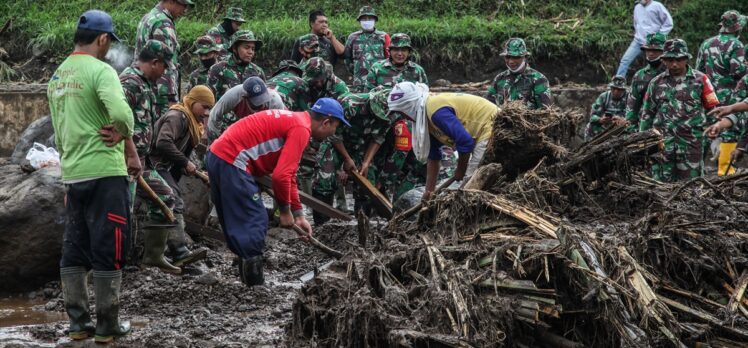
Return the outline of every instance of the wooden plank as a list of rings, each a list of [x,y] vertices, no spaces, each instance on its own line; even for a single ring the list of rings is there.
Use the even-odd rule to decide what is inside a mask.
[[[332,207],[325,203],[299,190],[299,197],[301,202],[305,205],[316,211],[329,217],[346,221],[352,221],[353,217],[352,216]],[[272,195],[272,179],[268,176],[263,177],[254,177],[255,181]]]
[[[389,219],[393,217],[393,207],[391,202],[365,177],[353,169],[348,172],[356,183],[362,187],[363,187],[367,195],[371,198],[377,212],[383,217]]]

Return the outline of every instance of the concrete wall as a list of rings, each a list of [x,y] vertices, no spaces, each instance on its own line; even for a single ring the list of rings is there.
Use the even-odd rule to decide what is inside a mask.
[[[0,85],[0,156],[9,156],[12,152],[23,131],[32,122],[41,117],[49,114],[49,111],[46,94],[46,84],[36,84],[32,85]]]

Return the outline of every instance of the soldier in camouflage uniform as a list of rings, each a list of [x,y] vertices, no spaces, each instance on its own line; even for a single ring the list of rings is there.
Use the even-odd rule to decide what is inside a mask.
[[[343,54],[345,49],[344,45],[340,42],[329,27],[328,19],[322,10],[315,10],[310,12],[309,19],[310,32],[317,36],[319,44],[319,51],[316,56],[321,57],[335,67],[338,56]],[[294,43],[291,54],[291,60],[300,63],[303,58],[299,49],[301,36]]]
[[[302,36],[297,40],[298,46],[298,52],[297,56],[301,58],[300,59],[298,66],[303,68],[308,60],[318,55],[320,50],[319,41],[319,37],[314,34],[307,34]]]
[[[225,60],[231,52],[231,40],[234,33],[239,30],[242,24],[247,21],[243,18],[243,9],[238,7],[229,7],[226,15],[221,23],[210,29],[206,33],[206,35],[211,37],[221,50],[220,55],[221,60]]]
[[[729,101],[738,81],[745,75],[748,68],[745,58],[745,48],[737,37],[743,27],[740,14],[735,11],[726,11],[721,18],[721,27],[719,35],[705,40],[702,44],[697,55],[696,69],[706,74],[714,84],[715,90],[720,101]],[[725,130],[720,135],[721,142],[719,147],[718,166],[718,175],[725,175],[730,161],[730,153],[735,149],[740,130],[738,126]]]
[[[299,107],[301,99],[305,85],[301,77],[304,71],[292,60],[284,60],[279,64],[279,68],[267,82],[267,87],[276,91],[280,96],[286,108],[293,111],[305,111]]]
[[[653,176],[656,180],[671,182],[697,177],[703,175],[704,131],[708,121],[706,111],[718,105],[719,101],[708,77],[700,71],[693,69],[688,65],[689,54],[685,41],[676,38],[666,41],[662,59],[668,70],[653,79],[650,83],[646,92],[640,124],[640,130],[645,131],[654,128],[664,135],[664,149],[661,160],[652,167]]]
[[[264,70],[252,62],[256,52],[260,50],[262,46],[262,41],[258,40],[252,31],[246,30],[240,30],[233,35],[230,47],[231,53],[227,60],[216,63],[210,68],[208,76],[208,85],[213,91],[218,101],[228,89],[240,84],[248,78],[252,76],[259,76],[264,82],[265,78]]]
[[[523,100],[530,109],[539,109],[545,107],[550,106],[552,102],[552,97],[549,82],[543,74],[531,68],[527,63],[527,58],[530,54],[527,50],[524,40],[519,38],[511,38],[505,43],[504,50],[500,55],[503,56],[508,69],[496,76],[488,90],[487,99],[500,106],[505,103],[517,100]]]
[[[161,177],[157,171],[149,170],[146,160],[149,153],[153,135],[153,127],[157,117],[155,107],[156,98],[152,86],[163,74],[173,54],[169,47],[157,40],[148,40],[139,52],[135,63],[120,74],[120,79],[126,99],[133,112],[135,125],[132,138],[136,146],[139,158],[145,169],[142,176],[146,182],[169,208],[173,210],[176,200],[174,193],[166,181]],[[147,218],[143,227],[145,235],[145,251],[141,264],[161,268],[164,272],[180,273],[180,269],[172,265],[164,259],[163,252],[170,232],[163,227],[170,224],[157,205],[152,202],[141,188],[136,188],[133,182],[130,187],[132,194],[137,194],[138,199],[146,204],[147,210]]]
[[[748,120],[748,73],[741,78],[731,95],[731,99],[726,106],[721,106],[716,108],[709,113],[710,116],[715,117],[720,120],[710,127],[706,132],[711,137],[717,137],[723,131],[734,127],[741,130],[738,142],[735,149],[731,153],[730,161],[735,165],[745,152],[748,151],[748,135],[745,131]],[[730,173],[734,172],[731,169]]]
[[[156,40],[161,42],[165,45],[174,53],[165,72],[155,85],[156,95],[156,114],[157,118],[167,111],[169,106],[179,101],[179,94],[180,82],[178,57],[180,52],[180,48],[175,29],[174,21],[186,13],[188,6],[194,6],[194,2],[190,0],[161,0],[150,12],[143,16],[137,27],[135,43],[135,57],[142,50],[148,40]]]
[[[402,33],[397,33],[392,36],[391,43],[389,47],[389,59],[384,59],[373,64],[367,76],[366,89],[370,90],[378,86],[386,86],[391,88],[396,84],[403,81],[420,82],[428,85],[428,80],[425,71],[421,66],[410,59],[413,50],[410,37],[406,34]]]
[[[208,77],[208,73],[211,66],[216,63],[218,55],[221,49],[213,40],[213,39],[206,35],[198,38],[195,42],[196,49],[194,52],[199,58],[201,66],[192,72],[189,77],[189,82],[187,86],[187,90],[191,90],[193,86],[202,85],[207,85]]]
[[[363,6],[359,11],[359,15],[357,19],[361,24],[362,29],[349,35],[346,41],[344,55],[344,60],[347,68],[353,78],[352,88],[354,92],[366,92],[366,80],[369,72],[373,64],[382,59],[389,58],[388,48],[390,41],[389,34],[382,31],[376,30],[374,26],[378,18],[374,10],[371,6]]]
[[[626,124],[625,115],[626,103],[628,95],[625,76],[615,76],[609,84],[609,90],[600,94],[592,106],[590,118],[585,130],[585,141],[589,141],[615,124],[620,125]]]
[[[626,130],[630,132],[635,132],[639,130],[639,117],[648,84],[652,79],[666,70],[665,64],[662,64],[661,57],[663,53],[665,41],[667,40],[666,35],[662,33],[652,33],[647,35],[646,43],[640,47],[644,52],[647,62],[647,66],[637,71],[632,79],[630,91],[627,99],[625,115],[626,120],[630,125]]]

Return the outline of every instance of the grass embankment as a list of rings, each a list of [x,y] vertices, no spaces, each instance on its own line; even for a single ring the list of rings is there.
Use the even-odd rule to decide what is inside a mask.
[[[498,53],[501,42],[512,36],[524,37],[536,59],[556,59],[568,61],[582,55],[581,61],[612,64],[630,42],[632,0],[561,0],[555,1],[521,0],[489,1],[485,0],[407,1],[370,1],[380,14],[379,29],[392,33],[403,32],[410,34],[424,64],[432,66],[457,66],[465,64],[479,68]],[[184,54],[190,49],[195,38],[220,21],[228,5],[238,5],[243,7],[249,20],[245,27],[254,31],[266,44],[258,56],[259,62],[269,64],[287,56],[294,39],[308,31],[307,14],[313,7],[326,9],[334,32],[342,42],[348,33],[359,29],[355,19],[360,2],[281,0],[273,1],[196,1],[198,5],[176,24]],[[0,26],[14,16],[12,29],[26,45],[24,49],[60,57],[70,51],[77,16],[88,8],[100,8],[112,14],[118,35],[132,46],[138,21],[157,1],[153,0],[103,1],[81,0],[51,1],[18,0],[0,5]],[[715,34],[720,14],[728,8],[748,12],[748,0],[680,0],[663,2],[671,9],[677,26],[672,35],[688,39],[692,52],[703,39]]]

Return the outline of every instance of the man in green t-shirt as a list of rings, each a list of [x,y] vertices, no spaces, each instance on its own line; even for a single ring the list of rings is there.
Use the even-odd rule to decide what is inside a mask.
[[[130,209],[127,173],[137,177],[142,170],[132,138],[134,120],[115,70],[103,61],[112,41],[119,41],[113,31],[112,19],[106,12],[91,9],[79,17],[74,39],[75,50],[58,68],[50,80],[47,93],[55,134],[55,139],[61,158],[62,180],[66,187],[66,222],[60,271],[65,307],[70,320],[69,336],[77,341],[94,335],[96,343],[106,343],[130,331],[129,322],[120,322],[118,317],[121,279],[130,236]],[[93,270],[97,323],[93,326],[88,306],[87,277],[89,270]]]

